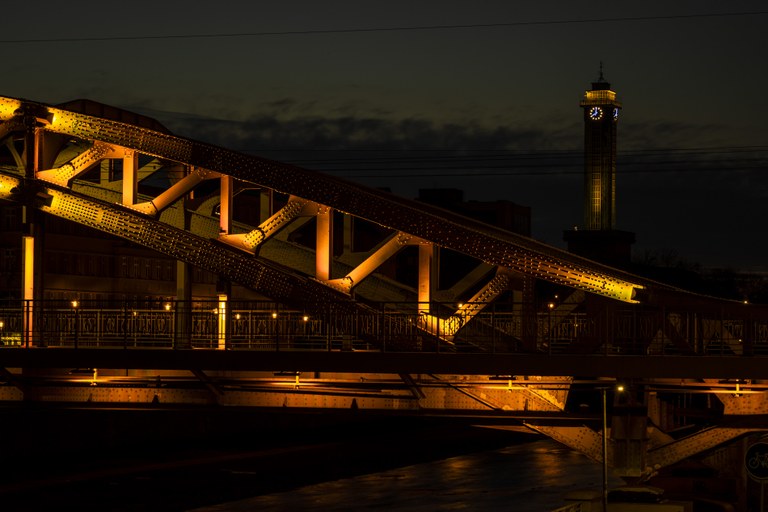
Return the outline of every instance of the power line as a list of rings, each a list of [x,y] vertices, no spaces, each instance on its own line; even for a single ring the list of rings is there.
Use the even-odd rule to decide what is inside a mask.
[[[418,151],[412,156],[400,151],[383,150],[365,151],[356,156],[357,150],[337,150],[339,154],[332,154],[320,149],[321,155],[312,157],[300,151],[295,153],[302,155],[302,158],[285,157],[295,163],[301,162],[326,163],[332,162],[347,163],[372,162],[434,162],[489,161],[504,161],[557,160],[579,158],[583,157],[583,150],[524,152],[502,152],[483,150],[466,151],[456,150],[441,150],[425,155]],[[764,153],[768,151],[768,147],[757,147],[750,149],[723,148],[719,150],[706,148],[695,150],[673,149],[619,151],[618,156],[625,158],[641,157],[647,159],[658,157],[701,157],[707,155],[744,155],[740,158],[757,159],[749,155]],[[241,152],[255,155],[270,153],[294,153],[290,150],[237,150]],[[652,160],[658,164],[659,160]]]
[[[303,152],[299,158],[282,155],[275,158],[292,164],[329,172],[347,172],[368,173],[380,171],[402,171],[406,169],[425,171],[429,170],[504,169],[551,169],[582,166],[583,151],[574,150],[564,151],[559,150],[530,152],[509,152],[505,153],[480,151],[453,153],[447,150],[441,153],[430,152],[426,155],[419,152],[411,155],[383,150],[377,153],[355,154],[355,150],[340,150],[338,155],[325,152],[312,157]],[[733,146],[717,148],[677,148],[638,150],[620,152],[622,171],[641,166],[652,166],[658,170],[668,166],[694,166],[699,169],[716,165],[722,167],[734,168],[748,164],[768,165],[768,156],[763,156],[768,146]]]
[[[565,162],[543,161],[534,163],[520,162],[513,160],[506,161],[471,159],[454,161],[450,160],[434,160],[420,161],[402,160],[393,162],[373,160],[357,162],[355,167],[323,169],[327,172],[343,172],[352,170],[356,172],[373,172],[387,170],[399,171],[405,169],[430,170],[499,169],[517,168],[522,169],[551,169],[567,167],[583,167],[583,163],[578,157]],[[622,171],[632,167],[645,166],[651,165],[661,170],[662,166],[675,165],[687,165],[702,169],[710,168],[712,163],[701,160],[677,160],[658,160],[625,162],[621,167]],[[717,161],[713,162],[724,168],[722,164],[728,164],[726,168],[731,168],[748,163],[763,165],[768,169],[768,158],[740,158]],[[329,160],[330,161],[291,161],[295,165],[302,164],[331,165],[329,164],[341,165],[350,162]],[[391,164],[385,167],[369,167],[376,164],[381,165]]]
[[[665,20],[696,19],[753,16],[768,14],[768,11],[743,11],[734,12],[624,17],[556,20],[539,20],[501,23],[434,25],[359,28],[337,29],[321,29],[278,31],[219,33],[207,34],[200,33],[190,34],[172,34],[125,36],[63,37],[55,38],[42,38],[8,39],[0,40],[0,44],[64,43],[151,40],[209,39],[220,38],[266,37],[281,36],[341,34],[389,32],[451,30],[484,28],[500,28],[557,25],[648,21]]]
[[[370,175],[346,174],[341,177],[346,179],[353,178],[361,179],[384,178],[396,178],[400,179],[407,178],[440,178],[495,177],[524,177],[528,176],[543,177],[550,177],[572,175],[583,175],[584,170],[560,170],[548,172],[536,171],[484,172],[436,173],[418,173],[410,172],[402,174],[406,171],[423,171],[425,168],[399,168],[392,170],[398,173],[393,173]],[[618,175],[635,174],[689,173],[727,172],[768,171],[768,165],[763,166],[721,167],[696,167],[665,169],[649,169],[619,170]],[[353,169],[345,170],[332,170],[325,169],[317,171],[324,173],[357,171]],[[375,169],[380,172],[388,169]],[[466,171],[471,168],[464,168],[460,170]]]

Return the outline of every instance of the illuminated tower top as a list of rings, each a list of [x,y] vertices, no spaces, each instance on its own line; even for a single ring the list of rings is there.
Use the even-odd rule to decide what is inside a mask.
[[[604,80],[601,63],[599,80],[592,83],[591,90],[586,91],[580,105],[584,111],[585,137],[584,228],[588,230],[615,230],[616,214],[616,158],[617,124],[621,105],[616,99],[616,93],[610,89],[610,84]]]
[[[616,173],[617,127],[621,104],[617,101],[615,92],[610,89],[610,84],[604,79],[601,62],[599,79],[585,92],[580,104],[583,110],[585,140],[584,157],[584,223],[582,227],[564,232],[564,238],[568,245],[568,250],[591,259],[619,267],[628,266],[631,260],[631,247],[635,240],[634,233],[615,229],[616,219]]]

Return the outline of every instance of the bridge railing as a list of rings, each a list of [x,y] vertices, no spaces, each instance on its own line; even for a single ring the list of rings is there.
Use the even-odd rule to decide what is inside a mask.
[[[470,320],[453,316],[450,320],[462,328],[449,332],[426,332],[416,304],[392,303],[374,305],[360,311],[338,308],[331,304],[319,312],[286,307],[270,302],[232,302],[223,306],[218,301],[117,303],[78,301],[0,301],[0,347],[201,348],[256,350],[340,350],[570,353],[744,355],[768,355],[768,319],[730,318],[715,314],[706,317],[700,313],[625,309],[590,314],[576,309],[562,314],[548,310],[525,314],[519,304],[490,304]]]

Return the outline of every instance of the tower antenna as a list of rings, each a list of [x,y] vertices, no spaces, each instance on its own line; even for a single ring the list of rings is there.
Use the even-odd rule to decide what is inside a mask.
[[[605,82],[604,76],[603,73],[603,62],[601,59],[599,68],[600,72],[598,81],[601,82]]]

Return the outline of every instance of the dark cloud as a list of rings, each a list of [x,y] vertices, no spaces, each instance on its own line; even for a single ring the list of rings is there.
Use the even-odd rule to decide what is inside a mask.
[[[262,115],[239,121],[155,113],[171,130],[180,135],[351,179],[371,187],[384,187],[406,197],[415,197],[419,188],[448,187],[463,189],[468,199],[487,200],[504,199],[532,207],[533,236],[562,247],[562,231],[581,223],[583,176],[582,133],[580,123],[570,120],[555,126],[507,125],[490,126],[477,123],[441,123],[427,119],[342,116],[337,117]],[[764,148],[740,148],[717,146],[722,130],[718,125],[695,126],[677,122],[636,123],[621,125],[617,192],[618,228],[637,232],[636,252],[676,250],[681,258],[708,266],[759,267],[768,244],[762,235],[762,219],[768,216],[768,154]],[[288,111],[296,104],[286,99],[272,106]],[[658,140],[665,140],[665,147],[658,148]],[[690,141],[699,141],[693,148]]]
[[[658,120],[641,122],[631,121],[622,122],[620,129],[621,148],[634,149],[642,149],[663,147],[672,148],[708,147],[715,145],[725,145],[724,140],[730,140],[726,133],[727,128],[719,124],[711,123],[695,124],[671,120]]]
[[[336,117],[299,117],[285,118],[277,114],[261,115],[242,121],[234,121],[182,115],[178,116],[155,111],[155,115],[177,134],[244,151],[273,151],[277,149],[349,150],[354,149],[399,149],[502,150],[523,150],[531,148],[573,147],[579,139],[578,131],[545,129],[537,126],[512,127],[508,126],[487,126],[476,123],[440,123],[426,119],[408,118],[394,120],[383,117],[358,117],[349,115]],[[287,99],[269,105],[285,112],[296,105]]]

